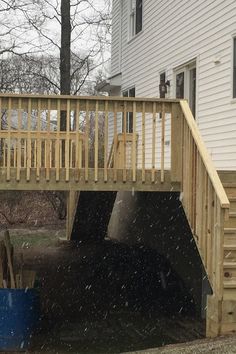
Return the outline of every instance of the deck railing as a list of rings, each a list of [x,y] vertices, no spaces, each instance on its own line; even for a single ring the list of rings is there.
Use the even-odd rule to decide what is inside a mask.
[[[16,95],[1,94],[0,99],[0,109],[4,123],[0,132],[0,166],[5,173],[6,181],[14,179],[19,182],[26,171],[26,181],[40,181],[43,177],[49,182],[53,177],[56,181],[77,182],[82,178],[87,182],[92,179],[94,182],[111,180],[116,183],[119,179],[123,182],[130,181],[134,183],[139,179],[141,183],[154,183],[159,180],[163,183],[165,179],[165,170],[170,168],[170,150],[167,151],[166,144],[167,138],[170,145],[170,122],[173,105],[178,104],[176,100],[164,101],[166,100],[132,98],[50,96]],[[127,121],[132,118],[132,131],[127,132]],[[140,171],[138,177],[136,171]]]
[[[220,312],[215,319],[214,305],[221,301],[223,296],[223,261],[224,223],[229,211],[229,201],[200,134],[187,102],[183,100],[161,100],[153,98],[49,96],[16,95],[1,94],[0,99],[1,125],[0,136],[0,185],[4,188],[13,181],[11,189],[17,188],[17,182],[23,188],[35,189],[37,185],[41,188],[48,188],[80,191],[82,185],[89,185],[88,190],[125,190],[139,186],[138,190],[166,190],[165,183],[168,169],[171,180],[166,189],[171,190],[174,183],[178,185],[177,190],[181,191],[183,206],[212,286],[214,294],[208,310],[208,327],[212,312],[213,323],[220,323]],[[127,130],[129,120],[129,126],[132,130]]]
[[[204,144],[190,109],[186,101],[180,101],[182,119],[180,119],[180,127],[179,132],[182,152],[180,165],[183,166],[179,169],[182,188],[182,200],[185,211],[194,236],[204,265],[209,279],[212,286],[214,296],[208,299],[208,315],[207,319],[208,333],[215,333],[215,330],[210,329],[210,320],[216,323],[220,323],[220,312],[217,320],[215,316],[216,312],[215,307],[223,299],[223,266],[224,256],[223,252],[224,248],[224,222],[228,217],[230,204],[224,189],[208,152]]]

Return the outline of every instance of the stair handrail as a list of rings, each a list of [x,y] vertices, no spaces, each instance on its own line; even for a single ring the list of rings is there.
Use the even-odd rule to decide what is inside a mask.
[[[186,100],[180,100],[180,104],[185,119],[191,132],[193,138],[198,149],[200,155],[205,167],[213,186],[216,194],[220,202],[221,207],[224,209],[229,209],[230,205],[228,198],[221,181],[219,177],[213,162],[202,138],[197,124],[194,118],[188,103]]]

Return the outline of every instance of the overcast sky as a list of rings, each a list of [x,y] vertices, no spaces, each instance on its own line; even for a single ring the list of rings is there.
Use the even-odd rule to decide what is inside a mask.
[[[36,0],[22,0],[16,1],[16,3],[29,4],[27,13],[28,19],[35,22],[37,27],[40,27],[44,37],[31,27],[30,31],[25,25],[25,18],[20,11],[10,11],[6,13],[1,11],[6,5],[6,1],[0,0],[0,19],[1,23],[0,30],[0,44],[1,48],[6,47],[12,42],[16,43],[18,52],[24,52],[28,50],[33,53],[40,53],[42,47],[44,52],[55,55],[59,54],[60,36],[60,16],[57,15],[60,10],[60,3],[56,0],[41,0],[45,4],[40,7],[40,1]],[[98,11],[103,11],[106,9],[108,0],[91,0],[83,1],[76,7],[77,0],[71,0],[71,12],[73,19],[72,25],[77,24],[72,31],[72,51],[79,52],[86,52],[92,48],[96,51],[98,43],[97,39],[98,35],[102,38],[104,37],[105,28],[99,28],[95,25],[88,25],[87,20],[92,20],[98,17]],[[108,55],[109,46],[106,47],[104,55]],[[10,31],[8,35],[6,33]]]

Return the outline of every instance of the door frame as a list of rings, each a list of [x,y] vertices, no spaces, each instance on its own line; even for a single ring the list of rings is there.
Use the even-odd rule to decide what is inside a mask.
[[[195,68],[196,68],[196,83],[195,112],[195,119],[197,119],[198,113],[198,103],[197,105],[198,99],[198,62],[196,57],[195,59],[194,59],[183,64],[173,69],[173,81],[174,83],[173,88],[173,92],[175,99],[176,97],[176,76],[180,73],[184,72],[184,99],[188,100],[189,103],[190,99],[190,71]]]

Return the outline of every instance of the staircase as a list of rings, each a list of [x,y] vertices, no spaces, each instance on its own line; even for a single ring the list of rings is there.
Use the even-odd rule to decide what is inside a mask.
[[[223,291],[222,314],[222,329],[221,329],[223,333],[231,333],[236,331],[236,172],[221,172],[219,174],[221,179],[230,203],[229,218],[225,221],[224,228],[224,246],[223,244],[224,252],[223,275]]]
[[[231,292],[235,299],[236,297],[236,184],[231,184],[230,186],[225,187],[226,192],[230,202],[229,219],[225,221],[224,234],[224,289],[235,289]],[[231,294],[227,294],[227,290],[225,291],[226,296]]]

